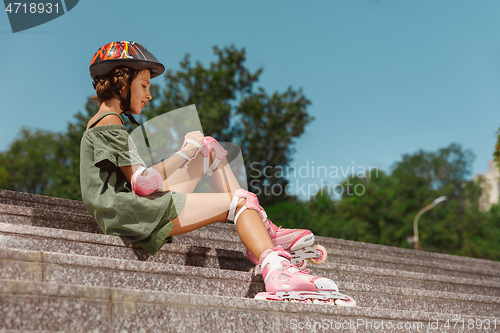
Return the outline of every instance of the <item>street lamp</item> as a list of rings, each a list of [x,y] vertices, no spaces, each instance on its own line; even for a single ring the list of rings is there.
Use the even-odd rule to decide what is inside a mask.
[[[442,196],[437,198],[429,205],[420,210],[416,215],[414,219],[414,224],[413,226],[414,230],[413,243],[415,250],[422,250],[420,246],[418,232],[418,220],[421,215],[434,207],[438,204],[449,199],[445,196]]]

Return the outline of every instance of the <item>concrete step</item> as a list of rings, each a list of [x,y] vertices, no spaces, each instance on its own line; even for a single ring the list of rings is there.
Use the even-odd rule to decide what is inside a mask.
[[[193,267],[170,264],[154,263],[75,255],[0,248],[0,278],[4,279],[65,284],[85,285],[196,294],[201,295],[226,296],[253,298],[257,292],[264,291],[262,277],[248,273],[202,267]],[[412,310],[417,309],[428,312],[485,315],[494,316],[500,312],[500,296],[493,297],[487,294],[474,295],[469,293],[435,291],[423,289],[412,289],[410,284],[405,285],[404,280],[399,287],[364,283],[347,279],[338,279],[331,273],[323,275],[337,281],[341,292],[356,298],[358,306],[376,309]]]
[[[69,254],[50,253],[38,251],[17,250],[0,248],[0,278],[6,279],[23,280],[42,282],[127,288],[190,293],[194,294],[245,297],[252,297],[258,292],[263,291],[263,285],[261,276],[255,276],[249,273],[211,268],[144,262],[130,260],[103,258]]]
[[[422,273],[436,275],[440,275],[500,282],[500,267],[480,265],[473,265],[466,261],[455,260],[457,256],[441,255],[441,260],[422,260],[421,251],[408,250],[414,254],[414,258],[408,258],[397,256],[390,256],[384,253],[387,247],[397,252],[398,248],[376,245],[375,248],[380,247],[384,248],[384,252],[374,251],[357,251],[350,247],[341,247],[336,245],[345,241],[322,237],[317,237],[316,243],[326,247],[328,254],[328,259],[326,263],[318,267],[328,266],[327,267],[333,268],[339,263],[390,269]],[[182,237],[174,237],[173,243],[195,245],[199,245],[207,247],[215,247],[220,242],[227,244],[232,243],[237,244],[241,243],[234,226],[226,223],[219,223],[195,230]],[[315,266],[309,265],[308,269]]]
[[[351,308],[297,303],[264,301],[242,298],[185,294],[114,288],[6,280],[0,280],[0,317],[5,318],[0,324],[0,332],[50,331],[81,332],[286,332],[294,331],[311,332],[464,332],[483,332],[487,322],[493,331],[497,330],[500,325],[498,317],[433,313],[421,311],[389,310],[360,307]]]
[[[212,232],[210,227],[200,229],[186,235],[174,237],[174,243],[165,245],[157,255],[151,256],[137,246],[118,237],[96,234],[19,225],[4,223],[0,223],[0,246],[10,248],[62,253],[70,253],[82,255],[157,262],[162,263],[246,271],[252,266],[244,253],[244,246],[233,237],[224,232]],[[431,263],[394,258],[385,258],[375,255],[364,255],[359,259],[353,259],[354,254],[348,251],[328,250],[330,258],[326,263],[317,267],[310,265],[311,269],[318,274],[328,275],[338,271],[346,271],[339,267],[352,267],[349,272],[358,272],[362,269],[372,268],[370,275],[374,275],[373,283],[383,284],[389,281],[384,278],[395,276],[395,272],[410,272],[410,276],[418,276],[424,289],[427,285],[434,290],[444,290],[440,288],[449,288],[448,281],[458,278],[466,281],[473,280],[487,284],[491,282],[499,284],[500,274],[488,270],[477,271],[460,266],[434,267]],[[348,279],[359,279],[363,273],[355,273]],[[209,240],[201,246],[198,240],[204,238]],[[477,292],[477,287],[472,287],[468,293]],[[430,275],[432,283],[428,284],[424,283]],[[391,283],[397,283],[398,279],[394,280],[390,278]],[[436,280],[438,276],[442,277],[436,285]],[[442,287],[443,282],[446,286]],[[464,290],[459,292],[468,292]]]
[[[500,268],[496,269],[492,266],[471,265],[468,261],[461,262],[456,260],[455,256],[444,255],[449,261],[437,260],[422,260],[422,253],[418,251],[411,251],[417,259],[409,259],[404,257],[384,255],[374,251],[353,251],[353,247],[339,246],[337,240],[322,237],[318,237],[318,241],[328,249],[329,259],[324,265],[331,268],[340,263],[416,272],[435,275],[453,276],[455,277],[500,282]],[[171,253],[182,253],[176,258],[170,256],[168,262],[186,263],[188,253],[194,252],[190,259],[192,265],[210,264],[203,252],[210,251],[206,248],[217,249],[216,252],[221,253],[229,251],[244,252],[244,248],[239,239],[234,225],[225,223],[219,223],[196,230],[188,234],[174,237],[173,244],[165,246],[164,250]],[[0,215],[0,233],[19,233],[22,228],[24,235],[28,234],[32,225],[50,226],[45,233],[49,230],[56,230],[59,235],[69,234],[74,231],[62,232],[61,216],[65,217],[65,224],[71,223],[78,226],[77,230],[89,234],[78,237],[84,237],[83,242],[87,242],[87,239],[102,234],[96,224],[90,216],[71,214],[64,214],[39,208],[28,208],[20,206],[4,205],[0,204],[0,211],[4,212],[4,215]],[[246,260],[239,262],[242,257],[233,255],[229,261],[225,258],[209,257],[218,268],[245,270],[252,266]],[[147,253],[129,243],[124,246],[130,248],[137,258],[149,257]],[[18,238],[18,248],[39,248],[28,247]],[[166,262],[161,256],[162,252],[154,259]],[[372,244],[359,243],[369,249]],[[32,222],[41,216],[45,218],[35,223]],[[390,248],[396,253],[401,253],[398,248]],[[48,238],[39,231],[38,236]],[[38,241],[47,243],[47,238]],[[383,246],[374,246],[378,248],[388,248]],[[15,247],[11,242],[9,246]],[[6,210],[11,214],[5,214]],[[51,240],[55,236],[49,236]],[[228,253],[222,257],[228,257]],[[23,223],[19,223],[21,219]]]
[[[347,250],[355,252],[359,252],[365,254],[375,254],[383,256],[432,262],[442,264],[440,263],[467,266],[465,267],[484,268],[498,272],[500,269],[500,262],[490,260],[453,255],[408,249],[390,246],[360,242],[324,237],[317,237],[316,242],[320,244],[327,244],[326,247],[341,250]]]
[[[84,207],[82,202],[36,195],[4,190],[0,190],[0,222],[15,224],[39,226],[43,227],[78,231],[101,234],[102,232]],[[394,247],[322,237],[317,237],[316,243],[324,246],[330,251],[337,253],[341,250],[344,258],[360,259],[374,256],[378,256],[377,260],[370,260],[381,265],[393,264],[404,265],[407,260],[411,260],[410,269],[421,271],[421,267],[427,267],[443,269],[447,271],[452,271],[462,267],[461,272],[466,273],[459,276],[465,277],[476,273],[490,275],[487,279],[496,277],[500,271],[500,262],[421,251],[417,251]],[[225,223],[218,223],[204,229],[223,235],[214,240],[223,241],[219,238],[228,238],[227,242],[239,243],[239,239],[233,225]],[[200,231],[199,235],[190,232],[190,237],[195,238],[188,245],[207,247],[211,242],[211,238],[203,235],[206,231]],[[188,241],[185,237],[178,240]],[[385,258],[383,261],[378,260]]]
[[[90,214],[70,213],[44,209],[5,204],[0,199],[0,222],[13,224],[37,226],[62,230],[70,230],[94,233],[102,233],[102,232],[97,224]]]
[[[34,208],[38,208],[46,210],[59,211],[62,213],[89,214],[81,201],[72,200],[52,197],[33,194],[0,189],[0,203],[8,205],[27,207]]]
[[[203,247],[195,245],[188,245],[181,243],[167,243],[156,255],[152,256],[135,244],[116,236],[80,232],[39,227],[27,226],[5,223],[0,223],[0,247],[57,253],[74,254],[98,257],[133,260],[190,266],[204,267],[242,271],[247,272],[253,266],[243,252],[244,247],[240,244],[224,244],[218,243],[216,247]]]
[[[103,235],[81,202],[0,190],[0,319],[0,332],[51,331],[170,331],[286,332],[291,331],[325,332],[338,331],[372,332],[377,331],[414,332],[483,332],[487,322],[491,331],[500,330],[500,263],[482,260],[320,237],[316,241],[327,248],[329,255],[328,263],[318,266],[309,265],[313,274],[331,278],[338,283],[340,291],[355,298],[358,306],[354,309],[330,306],[253,300],[254,294],[264,290],[262,278],[246,272],[250,265],[233,224],[219,223],[173,238],[173,242],[164,246],[156,256],[150,256],[134,244],[114,236]],[[317,324],[316,328],[308,329],[307,324]],[[383,327],[390,323],[395,329]]]

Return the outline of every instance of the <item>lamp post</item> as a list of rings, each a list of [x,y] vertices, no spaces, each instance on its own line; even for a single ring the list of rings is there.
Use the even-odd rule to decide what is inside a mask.
[[[445,196],[441,196],[436,199],[430,204],[419,211],[416,215],[414,219],[414,223],[413,225],[414,231],[413,242],[415,250],[421,250],[418,233],[418,220],[421,215],[434,207],[438,204],[449,199]]]

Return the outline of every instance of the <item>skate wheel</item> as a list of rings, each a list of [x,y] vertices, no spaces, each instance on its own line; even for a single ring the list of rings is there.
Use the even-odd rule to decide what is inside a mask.
[[[335,301],[335,305],[339,306],[354,307],[356,306],[356,304],[355,300],[350,297],[348,301],[340,299],[336,299]]]
[[[325,248],[323,246],[319,245],[313,245],[312,248],[320,252],[321,254],[322,255],[318,258],[310,258],[308,259],[312,264],[319,265],[325,262],[327,258],[327,252]]]
[[[334,304],[334,300],[333,299],[329,299],[325,301],[318,299],[314,299],[313,302],[313,304],[319,304],[326,305],[324,304],[329,305]]]
[[[301,270],[302,270],[306,269],[304,268],[307,267],[307,261],[305,260],[300,261],[302,262],[298,262],[294,264]]]
[[[248,272],[251,273],[253,273],[255,269],[255,267],[251,267]]]

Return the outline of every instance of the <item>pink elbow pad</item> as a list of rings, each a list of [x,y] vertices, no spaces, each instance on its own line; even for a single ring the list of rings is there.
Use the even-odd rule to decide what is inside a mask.
[[[147,196],[155,192],[163,187],[163,179],[160,173],[156,170],[152,168],[147,168],[140,166],[134,174],[131,181],[132,185],[132,190],[137,194],[141,196]],[[149,173],[145,176],[142,175],[145,169]]]

